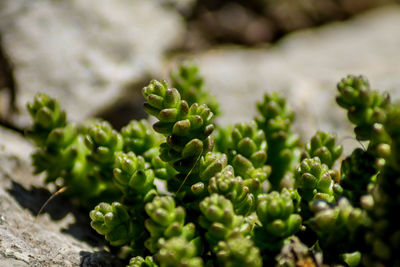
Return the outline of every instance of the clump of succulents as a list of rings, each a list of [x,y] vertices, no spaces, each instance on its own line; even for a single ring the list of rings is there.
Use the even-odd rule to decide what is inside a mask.
[[[338,104],[347,110],[349,119],[355,126],[356,139],[368,142],[366,149],[358,148],[341,161],[342,148],[332,133],[318,132],[304,146],[291,127],[295,115],[284,99],[277,94],[266,94],[257,106],[259,114],[254,120],[227,127],[215,126],[214,115],[218,114],[218,105],[205,89],[196,65],[185,63],[170,75],[172,82],[152,80],[143,90],[145,111],[158,120],[151,126],[147,120],[133,121],[118,131],[105,121],[93,120],[77,125],[69,122],[57,101],[41,93],[27,106],[33,120],[31,136],[38,148],[32,156],[36,173],[46,173],[46,183],[54,183],[59,187],[66,187],[69,195],[78,199],[90,210],[91,225],[111,246],[128,248],[126,266],[311,266],[332,265],[399,266],[400,238],[399,220],[394,211],[399,210],[400,202],[397,193],[400,189],[400,106],[392,103],[387,95],[371,90],[368,82],[364,77],[348,76],[338,84]]]

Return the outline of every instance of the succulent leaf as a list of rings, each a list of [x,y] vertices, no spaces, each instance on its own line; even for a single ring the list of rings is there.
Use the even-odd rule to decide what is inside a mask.
[[[244,224],[244,218],[241,216],[235,214],[231,201],[225,198],[224,196],[216,194],[212,194],[210,197],[206,197],[200,204],[200,210],[202,214],[199,218],[199,223],[203,228],[207,230],[206,237],[212,248],[213,248],[217,245],[219,241],[225,240],[228,236],[234,232],[244,232],[248,229],[248,225]]]
[[[143,89],[143,94],[146,99],[145,109],[150,114],[155,116],[160,120],[152,126],[158,132],[167,136],[167,140],[161,145],[160,152],[160,158],[164,161],[169,163],[178,171],[182,173],[189,173],[194,166],[199,157],[212,150],[213,142],[210,135],[214,127],[211,122],[213,114],[206,105],[198,105],[196,102],[189,107],[186,101],[182,100],[179,93],[176,89],[168,88],[167,82],[160,82],[153,80],[148,86]]]
[[[91,225],[99,234],[104,235],[106,240],[113,246],[119,246],[133,242],[140,237],[143,232],[139,224],[135,224],[135,221],[131,219],[132,215],[129,214],[127,207],[120,203],[116,202],[112,203],[111,205],[103,202],[96,206],[89,214],[91,219]]]
[[[300,230],[302,219],[300,215],[296,213],[298,210],[296,198],[294,194],[298,194],[295,191],[291,192],[284,188],[281,193],[274,191],[268,194],[258,196],[257,209],[257,215],[262,225],[263,230],[267,232],[268,234],[278,238],[285,238],[294,234]]]
[[[217,246],[215,250],[217,251],[216,254],[220,266],[233,267],[249,266],[260,267],[262,266],[262,260],[259,249],[255,246],[251,239],[245,237],[239,233],[235,232],[224,241],[220,241]]]
[[[267,159],[267,164],[271,166],[272,171],[269,179],[273,189],[278,190],[281,188],[281,181],[287,172],[292,172],[296,167],[300,160],[299,137],[291,131],[291,125],[294,120],[294,114],[287,104],[285,99],[281,97],[277,92],[272,94],[265,94],[262,102],[257,103],[257,108],[259,112],[260,116],[255,118],[259,128],[263,130],[268,144]]]
[[[245,187],[244,181],[239,177],[235,177],[233,168],[228,165],[222,172],[218,172],[215,176],[211,178],[208,186],[208,190],[210,194],[216,193],[224,196],[232,202],[234,209],[235,213],[241,215],[247,215],[253,211],[255,206],[255,198],[246,185]]]
[[[332,172],[327,165],[323,164],[318,157],[311,158],[313,159],[308,158],[304,159],[298,167],[295,172],[295,188],[297,188],[300,195],[306,201],[321,199],[331,202],[335,202],[335,190],[339,192],[338,185],[334,186],[334,181],[332,178]]]
[[[157,267],[158,265],[153,261],[153,257],[149,256],[148,256],[144,258],[140,256],[136,256],[131,258],[127,267]]]
[[[159,239],[162,238],[168,239],[175,237],[185,238],[190,241],[194,238],[195,232],[195,227],[193,223],[184,224],[185,216],[185,210],[181,207],[176,207],[174,199],[169,196],[156,196],[152,201],[146,204],[145,208],[146,212],[149,217],[145,222],[145,227],[150,233],[150,238],[146,240],[145,245],[152,253],[156,252],[159,248]]]
[[[321,163],[326,164],[330,168],[332,168],[335,161],[339,158],[341,154],[343,149],[341,145],[336,145],[336,135],[332,134],[326,132],[318,131],[311,139],[307,144],[305,149],[309,158],[318,157],[321,161]]]
[[[174,237],[168,240],[162,239],[160,241],[160,245],[161,247],[157,253],[156,258],[160,265],[160,267],[199,267],[203,266],[203,261],[198,255],[198,250],[193,242],[190,242],[183,238],[179,237]]]
[[[172,81],[172,87],[176,88],[179,92],[184,100],[190,105],[195,104],[193,103],[206,104],[216,116],[219,114],[219,105],[215,98],[211,96],[204,86],[204,79],[200,76],[198,67],[192,62],[187,62],[187,61],[180,64],[176,70],[170,73],[171,83]]]

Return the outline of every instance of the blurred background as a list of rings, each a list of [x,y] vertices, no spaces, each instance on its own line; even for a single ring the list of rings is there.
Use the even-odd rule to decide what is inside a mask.
[[[297,113],[296,127],[305,141],[318,129],[337,132],[343,142],[352,135],[343,113],[335,104],[335,84],[347,74],[362,74],[368,77],[373,87],[391,92],[394,98],[399,97],[400,76],[400,7],[395,0],[163,0],[95,0],[0,0],[0,120],[2,125],[22,132],[29,124],[25,104],[38,92],[45,92],[58,98],[68,112],[70,120],[79,121],[91,116],[101,117],[110,120],[117,129],[133,118],[143,118],[141,90],[152,78],[167,79],[170,71],[182,60],[190,60],[197,63],[211,93],[215,95],[221,104],[222,114],[218,119],[219,123],[226,124],[250,120],[256,113],[255,104],[265,92],[280,91],[288,100]]]

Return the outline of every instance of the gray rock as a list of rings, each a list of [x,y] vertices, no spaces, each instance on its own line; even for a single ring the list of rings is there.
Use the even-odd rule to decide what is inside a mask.
[[[27,209],[33,205],[41,205],[43,199],[35,197],[29,198],[29,194],[35,188],[41,187],[42,179],[33,176],[29,156],[33,149],[30,143],[20,135],[0,127],[0,266],[77,266],[81,264],[88,266],[115,266],[119,263],[106,252],[98,252],[89,245],[74,238],[69,234],[60,231],[66,228],[75,221],[75,217],[69,213],[62,219],[56,221],[51,219],[48,213],[37,216]]]
[[[81,120],[110,106],[118,99],[127,84],[139,81],[146,74],[156,75],[160,69],[163,53],[178,43],[183,35],[183,24],[179,15],[172,9],[166,9],[157,1],[121,0],[108,1],[104,0],[93,1],[87,0],[58,1],[50,0],[1,0],[0,5],[0,32],[5,52],[12,64],[17,86],[17,106],[23,114],[14,114],[7,119],[20,126],[25,126],[27,121],[25,105],[38,92],[45,92],[60,99],[67,111],[71,120]]]
[[[362,74],[368,77],[372,86],[392,93],[393,98],[400,97],[400,55],[399,51],[400,43],[400,6],[396,5],[371,11],[349,21],[327,25],[316,29],[311,29],[292,34],[273,46],[255,49],[246,49],[235,47],[225,47],[194,55],[192,58],[198,63],[212,94],[215,94],[222,105],[223,114],[218,120],[223,124],[235,123],[252,119],[256,114],[256,102],[261,100],[265,92],[279,91],[285,96],[297,112],[297,121],[296,126],[306,141],[316,130],[332,131],[338,133],[340,141],[349,149],[359,145],[352,137],[346,139],[345,136],[353,136],[352,129],[345,116],[345,112],[335,104],[336,84],[343,77],[348,74]]]

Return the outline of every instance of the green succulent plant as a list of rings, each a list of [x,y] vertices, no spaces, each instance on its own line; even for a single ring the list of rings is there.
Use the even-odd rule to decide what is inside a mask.
[[[341,80],[337,87],[339,94],[336,99],[337,103],[342,107],[347,110],[347,114],[349,121],[355,125],[354,131],[357,139],[360,140],[369,140],[370,142],[368,150],[377,155],[377,166],[382,167],[385,163],[385,159],[390,153],[390,138],[385,129],[384,125],[387,118],[387,111],[390,106],[390,98],[388,94],[382,94],[375,90],[371,90],[368,80],[362,76],[352,76],[350,75]]]
[[[172,87],[176,88],[184,99],[191,105],[195,103],[202,104],[206,104],[215,115],[218,115],[220,112],[220,108],[218,103],[214,97],[205,89],[204,84],[204,79],[200,76],[198,66],[192,62],[187,61],[181,63],[176,70],[171,72],[170,75]]]
[[[291,192],[284,188],[281,193],[274,191],[268,194],[258,196],[257,207],[256,213],[261,225],[256,227],[254,238],[256,243],[261,249],[269,251],[275,251],[280,249],[285,239],[293,235],[300,230],[300,227],[302,223],[302,217],[298,214],[299,210],[299,198],[297,192]]]
[[[228,157],[228,161],[232,166],[236,174],[242,177],[248,185],[253,184],[247,188],[249,188],[253,194],[258,194],[262,182],[269,188],[269,181],[267,179],[271,172],[270,166],[266,165],[267,155],[267,144],[263,130],[258,129],[256,122],[252,121],[248,123],[240,123],[235,125],[229,132],[225,129],[224,138],[228,139],[224,144],[219,146],[220,152],[225,153]]]
[[[72,197],[77,198],[82,205],[91,205],[100,201],[98,200],[117,200],[118,190],[112,181],[112,175],[109,171],[101,172],[101,166],[106,167],[108,171],[112,169],[113,160],[108,161],[107,164],[103,164],[98,161],[102,157],[106,157],[104,151],[109,148],[103,147],[96,149],[92,146],[92,150],[85,145],[85,139],[89,133],[95,134],[92,128],[96,122],[89,122],[82,125],[78,125],[66,122],[66,114],[61,108],[57,100],[43,94],[37,94],[33,101],[26,105],[33,120],[30,135],[37,146],[37,150],[31,155],[36,174],[45,172],[46,176],[46,183],[56,183],[59,189],[62,187],[67,188],[66,193]],[[114,157],[109,152],[108,157]]]
[[[144,258],[140,256],[136,256],[131,258],[127,267],[157,267],[158,265],[156,264],[151,256],[146,256],[148,257]]]
[[[115,160],[113,174],[114,182],[124,195],[126,203],[130,203],[131,206],[135,206],[139,208],[139,210],[143,210],[144,204],[152,200],[157,195],[157,191],[154,182],[155,178],[153,170],[145,167],[145,161],[141,156],[137,156],[132,152],[127,153],[117,152],[115,155]]]
[[[180,237],[174,237],[168,240],[161,239],[160,242],[161,248],[156,255],[157,260],[159,263],[160,267],[203,267],[203,260],[197,256],[198,252],[196,245],[191,242],[189,242],[185,239]]]
[[[255,118],[259,128],[263,130],[268,144],[267,159],[267,163],[272,169],[270,180],[273,189],[279,190],[281,186],[280,184],[285,175],[293,171],[296,167],[300,160],[301,153],[300,146],[299,136],[291,130],[291,125],[294,120],[294,113],[287,104],[285,99],[281,97],[277,92],[272,94],[265,94],[262,102],[257,103],[257,108],[259,112],[260,116]]]
[[[365,238],[370,249],[365,254],[363,263],[367,266],[395,266],[400,265],[400,261],[397,256],[400,251],[400,231],[398,226],[400,222],[396,213],[394,212],[400,208],[400,201],[397,193],[399,189],[400,161],[399,155],[400,149],[400,125],[398,120],[400,113],[400,108],[398,104],[390,107],[387,111],[387,119],[384,126],[390,138],[390,153],[383,168],[377,176],[376,181],[376,185],[372,190],[372,204],[369,208],[369,214],[372,220],[372,226],[366,234]]]
[[[310,203],[311,209],[315,214],[307,223],[315,232],[318,236],[318,240],[319,246],[323,249],[329,250],[331,253],[325,256],[329,257],[336,257],[347,252],[352,252],[362,247],[358,243],[362,237],[363,228],[367,228],[370,222],[366,212],[358,208],[353,208],[346,198],[341,198],[338,202],[336,206],[332,207],[327,203],[321,200]],[[349,261],[354,259],[348,258],[352,255],[342,255]],[[339,247],[338,244],[342,244]]]
[[[134,120],[121,129],[121,135],[123,139],[124,146],[123,150],[126,152],[133,152],[138,155],[146,156],[146,154],[153,155],[152,150],[156,150],[163,140],[163,137],[155,132],[147,120],[143,119],[139,121]]]
[[[145,245],[152,253],[156,252],[159,247],[159,238],[169,239],[177,236],[190,240],[195,239],[195,225],[192,223],[184,224],[185,216],[185,210],[181,207],[175,207],[174,198],[166,196],[162,197],[156,196],[152,202],[147,203],[145,208],[146,212],[149,217],[145,222],[145,226],[150,234],[150,238],[146,240]]]
[[[147,102],[144,105],[146,112],[157,117],[160,120],[153,126],[156,131],[167,136],[166,142],[162,143],[160,147],[160,156],[163,161],[170,162],[178,172],[189,173],[200,156],[212,150],[213,144],[212,137],[209,135],[213,132],[214,127],[211,121],[213,114],[207,106],[194,104],[189,107],[186,101],[181,99],[179,92],[173,88],[168,88],[167,82],[160,82],[153,80],[149,85],[143,89],[143,94]]]
[[[229,164],[223,171],[218,173],[210,179],[208,190],[210,194],[216,193],[220,195],[224,196],[229,199],[232,203],[234,208],[235,213],[241,215],[247,215],[254,211],[256,200],[255,196],[250,192],[249,188],[245,185],[245,181],[239,176],[235,177],[233,168]]]
[[[360,148],[358,148],[353,151],[351,155],[346,158],[342,163],[341,170],[341,177],[340,184],[344,190],[344,194],[354,205],[359,206],[361,205],[361,198],[369,194],[369,188],[374,185],[376,181],[376,177],[378,173],[378,169],[375,163],[376,159],[371,153]]]
[[[334,134],[318,132],[304,146],[292,128],[294,114],[284,98],[275,93],[266,95],[257,105],[259,115],[252,121],[224,127],[214,122],[214,114],[219,113],[218,105],[204,88],[204,83],[196,66],[187,62],[171,73],[172,85],[154,80],[143,89],[145,111],[158,120],[152,125],[146,120],[132,121],[118,132],[106,121],[90,120],[79,124],[67,122],[67,117],[57,100],[40,93],[27,106],[34,123],[29,132],[38,149],[31,155],[35,173],[45,173],[45,182],[55,184],[57,189],[66,188],[66,193],[90,211],[91,226],[117,251],[129,267],[182,266],[285,266],[289,267],[310,266],[400,266],[400,262],[396,256],[400,254],[400,222],[395,211],[400,209],[398,193],[400,189],[400,104],[391,102],[388,96],[370,88],[368,81],[363,76],[348,76],[338,83],[337,103],[347,111],[348,118],[354,125],[356,138],[364,142],[365,148],[357,148],[342,158],[342,146],[338,145]]]
[[[89,125],[84,141],[90,152],[88,159],[92,161],[101,168],[106,168],[110,166],[114,163],[115,158],[114,156],[116,152],[122,151],[123,145],[123,140],[121,135],[115,130],[112,127],[108,122],[104,121],[99,121]]]
[[[259,249],[254,245],[253,241],[249,238],[244,236],[237,232],[233,232],[225,241],[220,241],[215,249],[217,252],[216,254],[218,263],[220,266],[233,267],[247,266],[262,267],[262,258]]]
[[[206,197],[200,204],[200,210],[202,215],[199,218],[199,225],[208,230],[205,235],[213,250],[215,245],[217,245],[219,241],[225,240],[228,236],[234,232],[240,232],[247,233],[249,226],[245,222],[243,216],[237,215],[235,214],[232,203],[222,195],[214,194],[213,193],[210,197]]]
[[[58,128],[62,128],[66,126],[66,113],[61,108],[57,100],[45,94],[40,94],[35,95],[34,101],[27,104],[27,108],[31,116],[33,121],[32,132],[31,136],[35,139],[36,145],[42,147],[46,141],[49,135],[53,130]]]
[[[321,160],[321,163],[325,164],[330,168],[332,168],[335,162],[341,155],[343,149],[341,145],[336,145],[336,135],[324,132],[318,131],[311,139],[309,143],[307,143],[305,148],[308,158],[312,158],[317,157]]]
[[[362,76],[347,76],[338,83],[337,87],[339,94],[336,99],[337,103],[348,111],[348,119],[356,125],[355,130],[357,139],[362,140],[371,140],[372,128],[375,123],[382,123],[386,120],[385,108],[390,104],[390,99],[387,94],[383,95],[380,94],[376,91],[371,90],[368,80]]]
[[[90,213],[90,217],[92,221],[91,225],[99,234],[104,235],[106,240],[113,246],[119,246],[127,244],[131,242],[139,236],[141,235],[141,231],[136,226],[130,216],[127,207],[117,202],[110,204],[105,203],[101,203],[97,206]]]
[[[343,190],[341,186],[336,182],[334,180],[335,172],[328,168],[329,167],[321,162],[320,158],[315,157],[313,158],[307,158],[303,160],[297,168],[295,172],[295,187],[298,191],[303,200],[303,203],[305,203],[316,200],[324,200],[331,203],[335,202],[338,197],[342,194]]]

